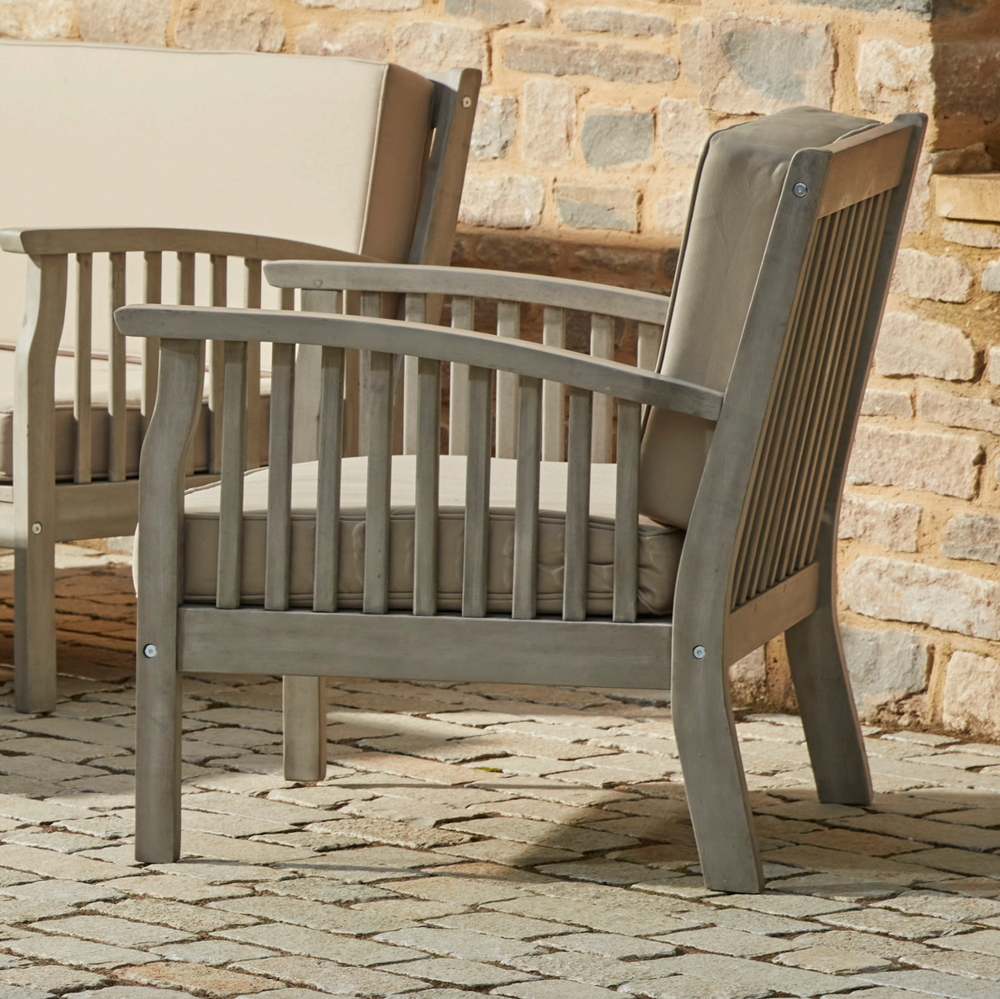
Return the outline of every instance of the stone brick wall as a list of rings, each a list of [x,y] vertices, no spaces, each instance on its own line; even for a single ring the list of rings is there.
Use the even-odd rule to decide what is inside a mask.
[[[1000,225],[941,219],[930,196],[930,174],[989,171],[1000,152],[1000,5],[993,0],[426,0],[0,0],[0,35],[390,59],[426,72],[467,64],[483,68],[484,85],[462,213],[455,263],[581,276],[656,290],[668,290],[699,146],[709,131],[798,102],[883,118],[905,110],[925,110],[932,121],[851,469],[842,523],[842,606],[845,644],[862,712],[884,723],[922,724],[1000,739],[1000,407],[993,401],[1000,378]],[[786,704],[792,699],[779,642],[742,663],[734,675],[743,697]]]

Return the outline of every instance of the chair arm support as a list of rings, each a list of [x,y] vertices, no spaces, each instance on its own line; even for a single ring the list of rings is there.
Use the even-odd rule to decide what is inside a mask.
[[[262,260],[271,260],[291,256],[323,260],[375,261],[372,258],[310,243],[258,235],[200,230],[164,228],[13,228],[0,230],[0,248],[6,251],[36,256],[94,253],[150,252],[202,253]]]
[[[268,282],[275,287],[402,293],[442,294],[526,302],[547,306],[615,316],[663,326],[670,302],[667,296],[573,280],[480,269],[409,265],[353,263],[322,263],[282,260],[266,265],[265,272]]]
[[[717,421],[722,405],[723,393],[622,364],[535,343],[449,328],[391,320],[338,315],[174,306],[130,306],[114,313],[120,330],[128,336],[161,337],[165,339],[259,341],[337,346],[428,358],[508,371]]]

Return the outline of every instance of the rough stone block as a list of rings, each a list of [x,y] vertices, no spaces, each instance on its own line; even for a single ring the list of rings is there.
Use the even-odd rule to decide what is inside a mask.
[[[981,286],[984,290],[992,292],[1000,292],[1000,260],[996,260],[988,263],[984,269],[981,281]]]
[[[387,40],[384,28],[378,25],[362,23],[355,23],[342,30],[331,30],[315,24],[309,25],[299,34],[295,44],[296,52],[305,55],[319,55],[342,56],[383,62],[387,56]]]
[[[658,15],[640,13],[619,8],[602,7],[577,8],[562,15],[562,21],[565,26],[574,31],[594,32],[604,32],[637,37],[644,36],[671,36],[674,32],[674,23],[672,19]]]
[[[182,0],[174,29],[174,40],[181,48],[276,52],[281,51],[285,35],[281,18],[269,0]]]
[[[994,434],[1000,434],[1000,407],[995,406],[985,399],[971,399],[958,397],[945,392],[930,390],[922,390],[917,397],[917,412],[924,419],[949,426],[988,431]]]
[[[986,150],[984,142],[978,142],[962,148],[941,150],[931,154],[931,174],[984,173],[993,170],[993,161],[991,156]]]
[[[960,514],[948,520],[941,552],[951,558],[976,560],[994,564],[1000,564],[1000,517],[988,514]]]
[[[973,247],[995,249],[1000,248],[1000,226],[971,222],[956,221],[945,219],[942,226],[942,236],[947,241]]]
[[[486,36],[481,29],[439,22],[419,22],[415,21],[395,26],[392,33],[396,61],[407,68],[426,73],[443,72],[454,68],[469,67],[482,69],[484,81],[488,79],[489,60]]]
[[[633,232],[638,230],[638,191],[629,188],[589,186],[565,184],[555,184],[554,193],[561,221],[574,228],[593,229],[606,229]]]
[[[477,106],[476,117],[471,139],[470,154],[472,159],[478,160],[502,158],[506,156],[514,137],[517,117],[517,102],[515,98],[506,96],[480,98]]]
[[[706,23],[704,19],[682,22],[678,28],[680,64],[682,73],[687,79],[696,84],[700,82],[698,47],[698,36],[701,26]]]
[[[913,632],[877,631],[841,625],[841,634],[845,657],[850,675],[853,694],[858,707],[874,707],[879,703],[923,690],[926,685],[928,650],[919,636]]]
[[[80,37],[84,42],[131,44],[147,46],[165,46],[167,24],[171,10],[170,0],[79,0],[78,13]]]
[[[931,68],[934,55],[934,46],[930,44],[906,47],[895,41],[883,38],[863,43],[860,48],[856,76],[859,100],[864,109],[881,117],[887,117],[903,112],[923,110],[930,111],[934,104],[934,81]]]
[[[666,234],[681,234],[685,231],[690,200],[690,191],[683,191],[668,195],[657,200],[655,207],[656,218],[659,229]]]
[[[883,11],[902,11],[919,15],[922,19],[929,20],[932,14],[933,8],[933,0],[791,0],[791,2],[811,6],[833,6],[839,8],[851,9],[873,14]]]
[[[953,381],[962,381],[972,379],[975,373],[975,353],[969,339],[959,328],[919,317],[910,313],[888,312],[883,318],[875,352],[876,367],[881,375],[923,375]]]
[[[355,10],[359,9],[385,11],[390,12],[417,9],[421,6],[422,0],[295,0],[295,2],[303,6],[318,8],[325,8],[332,7],[342,10]]]
[[[913,406],[909,392],[883,389],[867,388],[863,398],[861,410],[861,414],[867,416],[885,416],[909,418],[913,416]]]
[[[984,40],[939,42],[934,45],[935,114],[945,117],[966,116],[978,121],[995,119],[1000,98],[1000,42],[993,37]]]
[[[72,0],[36,0],[29,2],[22,0],[0,0],[0,36],[30,40],[43,40],[69,37],[73,34],[75,6]]]
[[[965,651],[956,651],[948,661],[943,698],[943,721],[946,726],[961,731],[976,731],[995,737],[1000,734],[1000,664],[994,658],[981,656]]]
[[[914,504],[890,502],[846,492],[843,497],[839,526],[839,537],[845,539],[855,539],[900,551],[916,551],[921,508]]]
[[[921,623],[944,631],[993,640],[1000,638],[1000,622],[995,611],[1000,599],[1000,583],[954,570],[881,557],[861,557],[849,567],[841,576],[841,595],[852,612],[878,619]]]
[[[653,149],[654,123],[653,114],[603,107],[599,107],[588,111],[581,130],[581,146],[588,166],[599,169],[640,162],[648,158]]]
[[[988,353],[988,373],[989,381],[993,384],[1000,384],[1000,347],[990,347]]]
[[[574,40],[557,38],[546,39],[523,35],[509,38],[505,44],[503,63],[507,68],[532,73],[542,73],[555,76],[573,75],[594,76],[602,79],[632,83],[656,83],[674,81],[678,75],[677,61],[670,55],[611,44],[600,46],[583,44]]]
[[[972,273],[966,264],[962,261],[947,257],[937,256],[916,249],[904,249],[899,251],[890,288],[891,292],[906,293],[912,297],[959,303],[968,301],[971,293]]]
[[[481,180],[470,177],[466,179],[459,216],[460,221],[467,224],[495,228],[527,228],[539,224],[544,200],[544,192],[541,182],[534,177],[513,175],[501,178]]]
[[[522,152],[525,159],[557,166],[570,159],[576,124],[576,90],[569,82],[540,78],[526,81],[523,91]]]
[[[884,427],[862,424],[858,430],[848,470],[848,481],[858,484],[892,485],[910,489],[922,489],[963,499],[971,499],[976,490],[981,449],[976,438],[968,435],[949,435],[893,430]]]
[[[829,23],[726,14],[703,25],[698,33],[698,54],[701,104],[715,110],[734,114],[771,113],[787,106],[803,103],[825,108],[830,108],[833,94],[834,50]]]
[[[695,165],[699,159],[702,147],[711,130],[711,126],[706,112],[693,101],[669,98],[661,101],[658,108],[657,117],[661,143],[667,163],[679,165]]]
[[[548,7],[537,0],[445,0],[445,12],[448,16],[471,18],[492,26],[501,26],[518,23],[525,23],[533,27],[544,27]]]
[[[766,669],[765,650],[763,646],[750,653],[731,665],[729,671],[730,681],[735,684],[752,684],[763,683],[766,679]]]

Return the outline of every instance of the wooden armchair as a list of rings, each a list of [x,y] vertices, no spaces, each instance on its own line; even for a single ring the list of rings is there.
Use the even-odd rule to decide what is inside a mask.
[[[286,705],[286,775],[315,780],[324,774],[323,703],[316,677],[335,675],[672,688],[673,717],[694,828],[709,888],[756,893],[764,882],[729,703],[728,666],[784,631],[820,799],[864,804],[872,789],[843,659],[835,609],[837,520],[843,478],[926,119],[907,114],[886,125],[801,107],[714,134],[704,151],[657,371],[633,368],[600,355],[611,315],[656,324],[666,305],[650,296],[562,281],[487,273],[315,263],[271,264],[267,278],[280,286],[336,291],[364,288],[371,313],[381,292],[406,292],[407,322],[318,314],[142,307],[119,310],[118,322],[129,335],[161,338],[160,393],[142,454],[138,570],[137,858],[155,863],[174,860],[180,849],[180,677],[183,672],[295,674]],[[225,341],[226,383],[221,482],[184,495],[183,478],[196,424],[206,340]],[[244,474],[246,343],[274,344],[269,467]],[[322,351],[317,463],[291,463],[296,343]],[[342,456],[345,352],[367,351],[363,457]],[[565,308],[595,312],[592,356],[561,349],[559,330]],[[517,303],[541,303],[547,345],[517,340]],[[497,335],[469,331],[473,297],[497,297]],[[403,357],[403,455],[391,454],[396,357]],[[425,295],[450,294],[452,329],[421,322]],[[441,362],[450,364],[449,454],[440,454]],[[307,706],[314,725],[300,725]]]
[[[15,686],[18,711],[50,711],[56,700],[54,549],[57,541],[131,534],[137,520],[139,448],[157,390],[157,346],[152,340],[133,350],[111,320],[113,310],[129,302],[262,306],[292,306],[293,293],[262,288],[261,261],[286,257],[444,264],[449,263],[480,81],[479,70],[457,70],[437,80],[391,65],[354,60],[68,44],[0,42],[0,78],[17,97],[0,107],[0,130],[19,155],[7,158],[0,207],[3,222],[29,221],[54,228],[12,229],[0,233],[0,260],[0,288],[8,302],[0,321],[0,545],[15,549]],[[218,477],[222,437],[215,417],[221,404],[222,344],[209,350],[208,382],[197,439],[187,469],[189,486]],[[266,461],[267,364],[254,347],[249,356],[247,468]],[[317,351],[300,351],[303,372],[317,370]],[[27,259],[27,308],[18,310]],[[317,404],[315,393],[301,392],[299,407]],[[24,314],[23,330],[10,328]]]

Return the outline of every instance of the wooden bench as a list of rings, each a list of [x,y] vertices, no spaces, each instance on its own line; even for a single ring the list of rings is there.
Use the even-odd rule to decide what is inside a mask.
[[[137,523],[138,451],[156,394],[158,349],[155,343],[130,345],[111,323],[114,307],[141,302],[294,307],[295,293],[262,288],[261,261],[284,257],[333,260],[358,259],[448,264],[481,74],[461,69],[434,79],[391,65],[347,59],[201,52],[74,44],[3,42],[0,46],[0,79],[16,97],[0,106],[0,128],[9,149],[0,197],[0,222],[34,226],[1,234],[0,261],[0,545],[15,548],[15,700],[20,711],[48,711],[55,705],[54,546],[57,541],[129,534]],[[215,421],[222,389],[221,348],[209,344],[207,389],[189,483],[219,474],[222,442]],[[268,385],[260,379],[261,357],[250,351],[248,468],[262,462]],[[299,352],[303,382],[315,371],[316,350]],[[313,446],[306,405],[300,423],[303,455]]]

